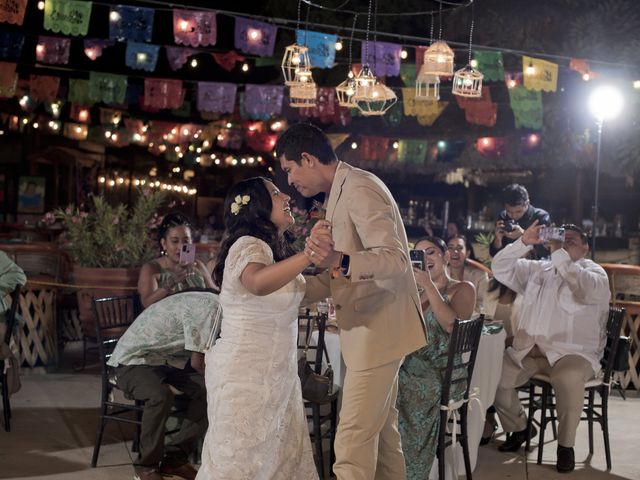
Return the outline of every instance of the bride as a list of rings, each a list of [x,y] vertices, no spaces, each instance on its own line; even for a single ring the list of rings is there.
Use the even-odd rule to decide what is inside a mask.
[[[225,235],[214,271],[214,282],[221,287],[220,300],[223,311],[221,336],[205,357],[209,425],[204,444],[198,480],[264,480],[318,480],[314,463],[297,370],[298,308],[305,292],[305,282],[301,272],[311,263],[306,253],[299,253],[291,256],[283,234],[294,222],[289,205],[290,197],[280,192],[270,180],[258,177],[245,180],[233,186],[224,202]]]

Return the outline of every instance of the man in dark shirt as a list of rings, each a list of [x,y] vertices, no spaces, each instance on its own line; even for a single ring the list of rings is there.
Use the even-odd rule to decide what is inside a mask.
[[[528,192],[524,186],[517,184],[510,184],[503,189],[503,199],[505,208],[499,215],[496,223],[495,238],[490,247],[490,255],[493,257],[499,251],[507,245],[520,238],[524,231],[537,219],[539,225],[549,225],[551,222],[549,213],[542,209],[534,207],[530,204]],[[536,245],[535,252],[537,258],[543,258],[549,256],[549,252],[541,245]]]

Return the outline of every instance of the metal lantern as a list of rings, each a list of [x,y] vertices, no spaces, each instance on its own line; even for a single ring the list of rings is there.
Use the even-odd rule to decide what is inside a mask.
[[[464,97],[476,98],[481,96],[482,86],[483,74],[469,65],[455,72],[453,80],[452,94]]]
[[[286,47],[281,66],[286,85],[291,86],[295,81],[295,75],[298,70],[303,69],[310,69],[310,64],[307,47],[296,44],[293,44]]]
[[[415,100],[432,101],[438,101],[440,98],[439,92],[440,80],[438,76],[429,73],[425,73],[423,64],[416,79],[415,94]]]
[[[317,88],[309,68],[307,67],[298,69],[295,73],[294,78],[290,85],[290,106],[295,108],[312,107],[316,105]]]
[[[373,74],[369,67],[369,65],[365,64],[355,78],[355,90],[352,101],[355,103],[358,99],[366,99],[370,98],[373,87],[377,83],[377,79]]]
[[[356,92],[353,98],[355,105],[363,116],[377,116],[385,114],[397,101],[397,96],[392,90],[382,83],[377,83],[368,88],[368,95],[362,95],[358,96]]]
[[[355,107],[355,104],[353,100],[353,96],[355,92],[355,80],[350,72],[348,77],[341,83],[336,87],[336,95],[338,99],[339,106],[346,107]]]
[[[444,41],[436,41],[424,52],[423,63],[424,73],[433,75],[449,77],[453,75],[454,63],[454,52]]]

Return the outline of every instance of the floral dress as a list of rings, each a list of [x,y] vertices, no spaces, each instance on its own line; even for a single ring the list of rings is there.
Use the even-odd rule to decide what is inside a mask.
[[[274,262],[272,251],[266,243],[254,237],[242,236],[232,245],[226,259],[220,301],[223,312],[220,338],[205,356],[209,428],[205,438],[202,455],[202,465],[197,476],[197,480],[318,480],[312,452],[299,379],[297,373],[298,307],[304,295],[305,283],[303,276],[299,275],[279,290],[264,296],[255,296],[242,285],[240,277],[247,264],[253,262],[268,265]]]
[[[399,428],[407,471],[407,480],[427,480],[436,454],[440,421],[440,412],[439,408],[443,378],[446,367],[450,335],[440,326],[430,306],[425,314],[428,342],[426,346],[412,353],[406,357],[399,371],[399,389],[397,401],[397,408],[399,412]],[[463,381],[452,385],[450,395],[452,399],[460,399],[467,387]],[[443,296],[446,303],[450,301],[446,292]]]

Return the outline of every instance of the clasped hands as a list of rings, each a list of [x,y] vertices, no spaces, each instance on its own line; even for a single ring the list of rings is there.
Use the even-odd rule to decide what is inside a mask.
[[[330,222],[326,220],[318,220],[312,229],[310,234],[305,241],[304,253],[311,262],[318,267],[323,268],[339,268],[342,254],[334,249],[335,245],[332,236],[332,226]]]

